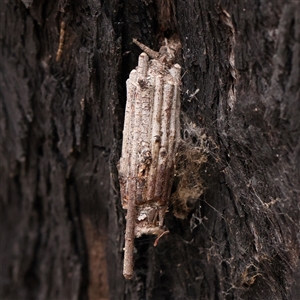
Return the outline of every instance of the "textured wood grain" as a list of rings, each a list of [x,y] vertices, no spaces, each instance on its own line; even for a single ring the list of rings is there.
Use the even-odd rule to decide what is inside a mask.
[[[300,294],[299,191],[300,182],[299,53],[299,1],[268,0],[264,1],[187,0],[73,1],[11,1],[0,1],[0,57],[0,175],[1,187],[0,200],[1,278],[0,299],[20,299],[167,299],[298,299]],[[193,147],[203,147],[203,135],[209,142],[206,162],[187,178],[192,190],[196,174],[202,178],[205,192],[194,206],[187,201],[190,212],[185,220],[175,218],[170,207],[164,222],[170,232],[162,237],[154,248],[155,236],[143,236],[135,241],[133,280],[125,280],[122,274],[125,216],[120,200],[117,164],[120,158],[126,99],[126,81],[131,71],[135,69],[140,51],[132,42],[133,37],[155,50],[174,34],[179,37],[182,47],[179,63],[182,68],[181,129],[183,139]],[[66,24],[61,59],[56,62],[62,20]],[[182,167],[188,167],[188,153],[183,153]]]

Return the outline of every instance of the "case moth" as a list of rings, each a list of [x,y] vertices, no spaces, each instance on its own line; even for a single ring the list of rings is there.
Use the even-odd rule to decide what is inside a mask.
[[[62,21],[60,27],[59,43],[58,48],[56,55],[56,61],[58,62],[60,61],[63,50],[64,41],[65,37],[65,23],[66,22]]]
[[[181,44],[173,42],[168,43],[160,48],[159,52],[154,51],[134,39],[133,42],[137,44],[144,52],[139,56],[138,65],[131,73],[126,83],[127,87],[127,99],[123,135],[122,154],[118,165],[121,195],[123,208],[127,210],[126,222],[124,264],[123,274],[125,278],[130,279],[133,273],[133,262],[134,238],[146,234],[163,235],[166,231],[164,227],[164,219],[167,209],[173,180],[175,159],[180,133],[180,77],[181,69],[180,65],[174,62],[176,52]]]

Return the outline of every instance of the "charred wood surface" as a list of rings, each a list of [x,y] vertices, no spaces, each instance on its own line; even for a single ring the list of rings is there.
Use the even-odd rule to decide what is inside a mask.
[[[11,1],[1,1],[0,40],[0,150],[1,210],[0,214],[1,256],[1,299],[282,299],[296,299],[300,293],[299,238],[300,212],[300,8],[299,1],[164,1],[160,0],[104,1]],[[120,157],[126,97],[126,81],[131,70],[135,69],[140,51],[132,42],[133,37],[158,52],[164,38],[178,37],[183,48],[179,59],[182,70],[181,103],[181,135],[184,143],[177,163],[190,175],[185,177],[180,173],[174,181],[173,192],[177,198],[166,217],[166,225],[171,232],[160,239],[157,246],[153,246],[155,238],[143,237],[135,242],[135,271],[132,281],[124,280],[122,270],[125,218],[121,206],[116,166]],[[196,150],[202,155],[191,161]],[[199,198],[190,196],[194,190]]]

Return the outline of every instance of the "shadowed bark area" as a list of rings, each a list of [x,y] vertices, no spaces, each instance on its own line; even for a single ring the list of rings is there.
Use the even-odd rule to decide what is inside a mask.
[[[299,240],[300,158],[300,8],[299,1],[198,1],[153,0],[111,1],[10,1],[1,1],[0,50],[0,88],[1,270],[1,299],[296,299],[300,292]],[[170,231],[154,246],[155,237],[147,236],[135,240],[135,273],[132,281],[124,280],[122,272],[125,214],[121,207],[116,167],[120,156],[126,96],[125,82],[130,71],[136,67],[140,50],[131,42],[134,37],[157,52],[164,38],[179,37],[182,47],[178,63],[182,66],[181,107],[182,147],[178,155],[177,170],[169,212],[166,218],[166,225]]]

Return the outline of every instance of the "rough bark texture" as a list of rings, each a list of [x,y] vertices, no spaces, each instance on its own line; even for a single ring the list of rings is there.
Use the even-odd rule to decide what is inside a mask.
[[[233,1],[189,0],[67,1],[30,1],[1,1],[0,117],[1,227],[1,299],[296,299],[300,292],[299,237],[300,209],[300,9],[299,1]],[[120,202],[116,166],[120,156],[125,102],[125,81],[136,64],[140,50],[130,42],[135,38],[158,51],[163,37],[179,36],[183,47],[180,63],[183,69],[182,88],[182,136],[187,146],[198,150],[203,157],[199,172],[204,189],[199,201],[186,203],[191,208],[185,220],[174,218],[171,207],[166,222],[170,232],[160,240],[157,247],[153,247],[154,238],[145,237],[136,240],[135,275],[130,282],[121,277],[125,221]],[[66,24],[63,43],[59,46],[62,21]],[[61,58],[55,61],[60,47]],[[199,88],[198,94],[190,97]]]

